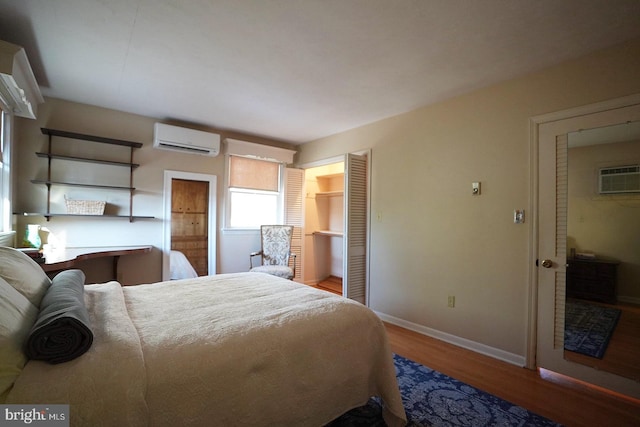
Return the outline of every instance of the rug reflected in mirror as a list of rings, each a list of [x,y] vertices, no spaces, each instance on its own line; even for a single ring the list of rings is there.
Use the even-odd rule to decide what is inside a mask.
[[[565,305],[565,323],[564,346],[565,350],[586,355],[595,358],[602,359],[612,336],[621,314],[621,310],[596,304],[592,304],[587,302],[568,299]]]
[[[518,406],[398,355],[393,355],[399,386],[408,420],[407,426],[413,427],[432,426],[459,426],[464,427],[497,426],[556,426],[560,425]],[[331,423],[329,427],[384,427],[379,399],[371,399],[367,405],[350,411]]]

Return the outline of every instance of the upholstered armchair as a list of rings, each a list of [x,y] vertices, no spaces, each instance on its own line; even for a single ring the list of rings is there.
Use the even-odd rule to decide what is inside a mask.
[[[294,227],[285,225],[263,225],[261,228],[261,251],[250,253],[250,271],[255,272],[262,272],[291,280],[295,276],[296,262],[296,255],[291,252],[291,241]],[[261,265],[254,267],[253,262],[255,256],[261,256]],[[289,267],[290,262],[290,258],[293,258],[293,268]]]

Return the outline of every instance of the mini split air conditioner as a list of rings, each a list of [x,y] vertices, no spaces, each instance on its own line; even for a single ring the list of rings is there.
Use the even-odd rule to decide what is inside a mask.
[[[220,151],[220,135],[191,129],[168,125],[160,123],[155,123],[154,128],[154,147],[160,149],[175,151],[185,153],[204,155],[214,157],[218,155]]]

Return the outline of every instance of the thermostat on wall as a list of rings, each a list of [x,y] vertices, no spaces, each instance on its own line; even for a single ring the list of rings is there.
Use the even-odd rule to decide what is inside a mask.
[[[517,224],[521,224],[525,222],[525,211],[523,210],[514,210],[514,223]]]

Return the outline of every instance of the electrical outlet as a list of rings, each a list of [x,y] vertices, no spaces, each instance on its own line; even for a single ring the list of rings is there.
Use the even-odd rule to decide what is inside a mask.
[[[454,308],[455,306],[455,296],[448,296],[448,307],[450,308]]]

